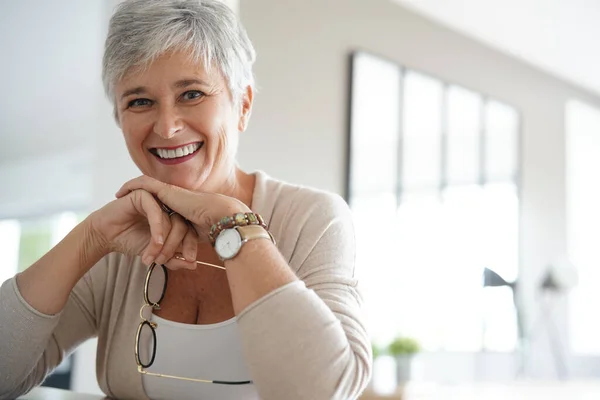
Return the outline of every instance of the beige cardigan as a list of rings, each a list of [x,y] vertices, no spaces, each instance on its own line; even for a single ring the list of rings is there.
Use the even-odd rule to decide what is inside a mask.
[[[352,399],[358,396],[369,380],[371,368],[371,347],[361,316],[361,302],[354,277],[355,241],[350,211],[344,201],[338,196],[273,180],[258,171],[251,209],[265,218],[282,254],[300,280],[284,286],[258,300],[238,315],[244,353],[253,380],[262,399],[268,400],[321,399]],[[100,387],[109,397],[147,399],[134,357],[134,337],[138,325],[146,268],[139,259],[113,253],[105,257],[78,282],[62,312],[53,316],[44,315],[29,306],[20,295],[15,278],[9,280],[0,287],[0,399],[14,398],[32,389],[83,341],[98,336],[97,361],[97,375]]]

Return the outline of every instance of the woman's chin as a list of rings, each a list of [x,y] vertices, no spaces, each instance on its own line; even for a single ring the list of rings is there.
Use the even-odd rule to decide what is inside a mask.
[[[204,180],[196,179],[190,179],[190,175],[186,176],[182,176],[160,177],[154,177],[164,183],[182,188],[193,191],[200,191]]]

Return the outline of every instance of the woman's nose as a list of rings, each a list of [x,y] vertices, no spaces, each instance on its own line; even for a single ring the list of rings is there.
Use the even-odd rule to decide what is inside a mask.
[[[183,122],[177,112],[176,108],[172,106],[168,105],[166,106],[162,106],[160,107],[157,119],[154,125],[154,132],[163,138],[168,139],[172,138],[179,132],[183,129]]]

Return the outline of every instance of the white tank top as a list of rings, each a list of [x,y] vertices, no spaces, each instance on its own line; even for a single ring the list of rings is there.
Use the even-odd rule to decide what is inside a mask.
[[[155,362],[147,371],[177,376],[222,381],[251,381],[242,353],[240,335],[237,324],[236,318],[215,324],[202,325],[186,324],[171,321],[152,315],[151,320],[158,324],[156,331],[157,343]],[[173,399],[184,400],[188,399],[217,400],[259,400],[254,384],[236,385],[225,385],[184,381],[176,379],[142,375],[146,395],[152,399]]]

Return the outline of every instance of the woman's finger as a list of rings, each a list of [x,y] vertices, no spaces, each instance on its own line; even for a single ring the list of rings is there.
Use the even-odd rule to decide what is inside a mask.
[[[174,214],[170,216],[171,224],[171,229],[167,238],[158,256],[155,261],[158,264],[163,264],[173,257],[178,248],[182,245],[184,238],[187,234],[189,228],[184,219],[179,214]]]
[[[156,195],[167,186],[171,186],[148,176],[142,175],[127,182],[118,190],[115,196],[118,198],[122,197],[133,191],[138,189],[142,189]]]
[[[150,265],[156,258],[159,254],[165,242],[165,237],[169,234],[171,227],[170,222],[154,198],[147,192],[140,190],[136,190],[131,195],[131,200],[134,207],[139,214],[145,216],[148,221],[151,237],[149,242],[142,254],[142,260],[146,265]]]
[[[195,262],[191,262],[183,260],[174,257],[168,261],[164,265],[168,268],[172,270],[185,269],[194,270],[197,268],[197,264]]]
[[[197,258],[198,236],[194,228],[189,225],[187,232],[183,240],[182,251],[183,257],[187,260],[185,261],[195,262]]]

